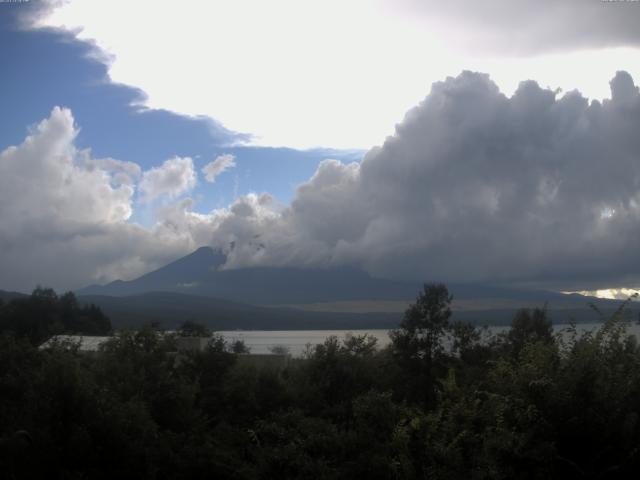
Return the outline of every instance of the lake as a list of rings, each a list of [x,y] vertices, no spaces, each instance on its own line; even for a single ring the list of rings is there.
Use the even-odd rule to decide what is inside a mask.
[[[378,339],[378,347],[382,348],[390,343],[387,329],[373,329],[369,330],[300,330],[266,331],[255,330],[239,331],[217,331],[228,341],[242,340],[252,353],[259,354],[270,353],[270,349],[276,346],[285,346],[292,356],[300,356],[305,351],[307,344],[316,345],[324,342],[327,337],[334,335],[342,339],[348,334],[358,335],[369,334]],[[582,323],[577,325],[579,332],[591,331],[600,327],[602,323]],[[494,326],[489,328],[490,334],[497,334],[507,330],[509,326]],[[640,337],[640,326],[634,323],[629,325],[628,332]],[[568,328],[569,324],[558,324],[554,326],[554,331],[558,332]]]

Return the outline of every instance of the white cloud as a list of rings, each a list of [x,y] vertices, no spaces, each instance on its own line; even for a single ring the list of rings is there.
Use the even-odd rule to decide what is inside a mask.
[[[621,72],[611,82],[612,100],[590,103],[576,91],[561,97],[531,81],[523,82],[512,97],[506,97],[486,75],[468,72],[435,84],[425,100],[409,112],[383,146],[369,151],[360,165],[325,161],[310,181],[300,186],[292,205],[279,213],[259,205],[256,197],[241,198],[232,208],[214,216],[212,242],[222,248],[232,244],[229,266],[262,264],[301,265],[360,264],[375,275],[454,282],[499,281],[558,286],[638,283],[639,256],[635,247],[640,228],[640,96],[629,75]],[[603,210],[613,213],[603,218]]]
[[[164,195],[173,198],[177,197],[187,192],[195,186],[197,178],[192,159],[189,157],[175,157],[165,161],[161,166],[152,168],[144,172],[139,187],[146,200],[153,200]]]
[[[79,152],[83,158],[84,164],[88,170],[98,169],[108,172],[112,175],[112,180],[115,185],[133,185],[139,180],[142,174],[140,166],[134,162],[117,160],[112,158],[92,159],[89,150]]]
[[[296,147],[369,148],[382,142],[407,110],[418,102],[432,82],[467,69],[490,72],[505,93],[513,92],[521,78],[536,79],[541,85],[566,89],[577,88],[591,99],[607,97],[606,81],[620,68],[640,77],[638,19],[640,11],[636,4],[625,5],[586,0],[563,2],[544,0],[475,2],[365,0],[301,2],[297,0],[222,0],[214,2],[104,1],[81,0],[63,3],[39,20],[39,25],[64,28],[85,40],[92,40],[109,55],[109,74],[112,81],[140,88],[146,95],[145,106],[194,116],[203,115],[214,118],[231,130],[253,134],[253,144]],[[507,47],[516,49],[508,53],[526,52],[539,54],[522,58],[503,56]]]
[[[230,154],[225,154],[219,156],[214,160],[203,167],[202,171],[205,175],[205,180],[211,183],[214,183],[217,176],[229,169],[235,167],[235,156]]]
[[[123,173],[132,181],[139,177],[139,166],[112,159],[91,159],[89,151],[77,151],[74,142],[77,132],[70,110],[55,107],[49,118],[40,122],[20,145],[8,147],[0,155],[0,288],[28,291],[39,283],[60,288],[77,288],[93,282],[125,278],[141,274],[193,249],[190,237],[172,236],[127,222],[132,213],[132,200],[135,187],[118,177]]]
[[[604,289],[584,291],[568,292],[562,292],[568,294],[578,294],[588,296],[608,299],[621,300],[626,300],[630,298],[637,301],[637,296],[640,292],[640,290],[636,289],[626,288],[613,288],[611,289]]]
[[[72,114],[69,110],[56,107],[51,113],[50,118],[39,123],[20,146],[7,148],[0,155],[0,180],[2,184],[0,191],[0,206],[1,218],[8,224],[36,221],[42,221],[49,224],[70,219],[80,222],[91,221],[100,224],[109,224],[128,219],[132,212],[131,203],[133,188],[128,185],[112,186],[112,178],[108,170],[97,168],[83,168],[76,160],[77,152],[73,144],[77,132],[74,127]]]
[[[37,282],[60,288],[138,275],[205,244],[222,248],[230,255],[226,268],[253,265],[358,265],[378,276],[459,282],[503,282],[540,285],[575,291],[640,285],[640,254],[636,246],[640,231],[640,94],[629,74],[620,71],[611,82],[611,100],[590,103],[577,91],[561,96],[530,81],[522,82],[513,96],[505,96],[487,75],[467,72],[434,84],[429,95],[409,112],[382,146],[371,149],[360,164],[325,160],[309,180],[298,187],[293,203],[284,207],[268,194],[240,196],[230,207],[203,214],[196,211],[194,201],[187,198],[164,204],[152,229],[129,223],[135,186],[113,180],[124,169],[135,179],[136,167],[115,161],[96,161],[74,147],[76,131],[70,111],[56,108],[19,146],[7,148],[0,157],[0,288],[30,288]],[[141,175],[146,196],[175,195],[188,191],[194,174],[192,160],[175,158]]]

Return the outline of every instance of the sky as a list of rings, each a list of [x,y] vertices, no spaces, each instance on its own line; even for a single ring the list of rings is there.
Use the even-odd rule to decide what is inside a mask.
[[[597,291],[606,296],[640,287],[640,253],[637,246],[640,230],[640,35],[640,2],[569,0],[458,2],[403,0],[143,1],[0,1],[0,106],[0,247],[0,289],[27,291],[41,283],[62,290],[138,276],[207,244],[226,251],[228,268],[256,265],[315,266],[354,265],[382,278],[519,285],[566,291]]]

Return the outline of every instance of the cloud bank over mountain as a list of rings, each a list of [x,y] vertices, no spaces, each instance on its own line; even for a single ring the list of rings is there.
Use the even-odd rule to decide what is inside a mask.
[[[215,229],[220,246],[233,242],[232,265],[252,263],[357,263],[376,275],[456,281],[510,281],[567,284],[629,281],[637,270],[639,257],[634,251],[639,228],[640,176],[640,95],[630,76],[620,71],[611,82],[612,100],[590,103],[577,92],[571,92],[560,98],[532,82],[523,82],[511,98],[504,97],[486,75],[468,72],[435,84],[426,100],[409,112],[382,147],[370,150],[360,164],[343,165],[330,161],[324,162],[310,181],[300,187],[291,206],[275,218],[253,200],[241,199],[227,214]],[[254,248],[258,237],[265,248]]]
[[[589,102],[577,91],[561,96],[526,80],[511,97],[504,96],[486,74],[467,72],[435,84],[425,100],[409,112],[382,146],[370,150],[360,164],[325,160],[309,180],[298,187],[295,199],[287,207],[267,193],[240,196],[231,206],[206,213],[197,212],[197,201],[186,197],[198,174],[185,158],[169,160],[159,169],[141,172],[125,162],[95,159],[74,147],[75,125],[70,111],[57,108],[31,132],[22,144],[0,153],[1,262],[0,287],[31,288],[34,281],[65,288],[117,278],[131,278],[204,244],[222,248],[228,255],[227,269],[250,265],[357,265],[378,276],[423,280],[533,283],[566,290],[637,285],[640,257],[636,247],[640,226],[640,95],[630,75],[620,71],[611,82],[611,100]],[[164,193],[175,200],[157,207],[157,223],[149,230],[127,220],[139,202]]]

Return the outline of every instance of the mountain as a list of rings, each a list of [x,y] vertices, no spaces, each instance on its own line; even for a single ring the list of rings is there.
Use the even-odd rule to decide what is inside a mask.
[[[220,269],[226,260],[224,255],[208,247],[202,247],[189,255],[131,281],[115,281],[103,286],[94,285],[77,291],[78,295],[98,295],[121,296],[132,295],[155,291],[171,292],[225,299],[259,305],[299,304],[360,299],[375,300],[409,300],[415,296],[421,285],[374,278],[362,271],[351,267],[342,267],[322,269],[279,267],[257,267],[228,270]]]
[[[21,293],[12,291],[8,291],[0,290],[0,300],[5,301],[3,302],[8,302],[14,299],[22,298],[26,298],[28,295]]]
[[[368,328],[373,328],[373,324],[389,326],[397,324],[403,312],[421,290],[420,283],[400,282],[377,278],[353,267],[314,268],[258,267],[225,270],[221,268],[227,260],[223,254],[208,247],[203,247],[188,255],[131,281],[115,281],[104,286],[94,285],[75,292],[84,300],[96,303],[117,323],[120,317],[124,323],[139,322],[141,318],[176,322],[193,318],[219,328],[313,328],[330,328],[353,328],[352,324],[362,325],[365,317],[370,319]],[[606,314],[613,312],[621,302],[540,290],[528,290],[487,285],[452,284],[447,286],[454,296],[453,308],[455,319],[494,324],[508,323],[517,309],[546,306],[553,320],[561,323],[573,318],[579,321],[597,321],[598,317],[588,305],[592,302]]]
[[[350,312],[312,311],[300,309],[257,306],[213,298],[167,292],[150,292],[142,294],[120,297],[85,295],[77,297],[81,303],[92,303],[100,307],[109,318],[115,328],[136,328],[147,322],[159,322],[163,328],[173,329],[185,320],[193,320],[206,325],[213,330],[253,329],[258,330],[312,330],[387,329],[396,328],[402,318],[402,312]],[[514,303],[512,307],[506,308],[501,304],[496,308],[454,309],[452,321],[467,321],[480,325],[509,325],[516,310],[526,305]],[[599,318],[581,302],[547,310],[553,323],[565,323],[571,318],[582,323],[594,323]],[[620,302],[602,301],[599,306],[606,313],[611,313]],[[632,315],[637,316],[638,312],[635,307]]]
[[[174,329],[186,320],[194,320],[216,330],[254,329],[261,330],[341,329],[388,328],[396,328],[400,318],[395,314],[383,313],[366,314],[356,313],[336,313],[312,312],[290,309],[261,307],[230,301],[198,296],[167,292],[150,292],[142,294],[120,297],[93,295],[83,295],[78,297],[81,303],[92,303],[100,307],[109,318],[115,328],[135,328],[147,322],[159,322],[163,328]]]
[[[226,260],[225,255],[208,247],[201,247],[192,253],[169,264],[131,281],[118,280],[102,286],[96,284],[77,291],[78,295],[95,295],[124,296],[161,291],[209,297],[259,305],[292,305],[361,300],[374,301],[413,301],[422,286],[417,282],[401,282],[373,277],[361,270],[351,267],[311,268],[276,267],[256,267],[227,270],[220,269]],[[453,284],[448,286],[456,300],[466,300],[506,299],[531,302],[560,301],[566,301],[570,297],[555,292],[534,290],[525,290],[486,285]]]

